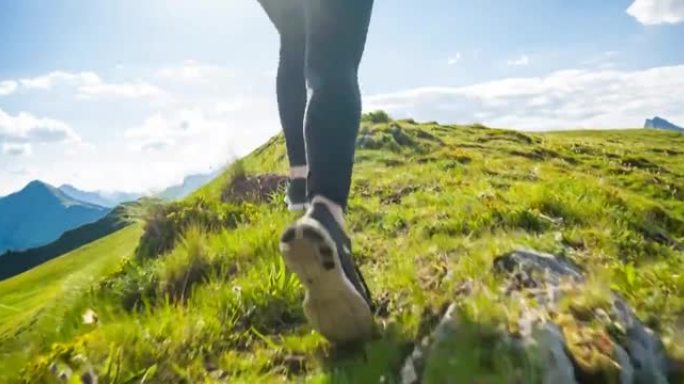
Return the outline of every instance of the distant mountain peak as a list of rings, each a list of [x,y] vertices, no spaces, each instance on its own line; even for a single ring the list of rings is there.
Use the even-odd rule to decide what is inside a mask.
[[[106,207],[114,207],[122,203],[134,201],[141,197],[143,195],[138,193],[115,192],[89,191],[81,190],[70,184],[64,184],[59,187],[59,190],[69,196],[78,200]]]
[[[43,189],[46,190],[51,190],[55,188],[52,186],[42,181],[38,180],[34,180],[30,182],[21,190]]]
[[[38,180],[34,180],[29,182],[25,187],[15,194],[19,196],[26,196],[31,199],[50,199],[57,200],[61,202],[73,200],[56,188],[45,182]]]
[[[180,184],[172,186],[157,194],[157,197],[167,200],[173,200],[183,198],[195,191],[205,184],[219,175],[221,170],[218,169],[205,174],[194,174],[185,176]]]
[[[651,129],[659,129],[680,132],[684,132],[684,128],[678,126],[672,123],[665,119],[658,116],[656,116],[651,119],[647,119],[645,123],[644,128]]]
[[[39,180],[33,180],[19,191],[4,197],[0,198],[0,255],[7,250],[20,250],[42,245],[55,240],[64,232],[90,222],[96,221],[108,213],[109,209],[98,205],[87,203],[71,197],[49,184]]]

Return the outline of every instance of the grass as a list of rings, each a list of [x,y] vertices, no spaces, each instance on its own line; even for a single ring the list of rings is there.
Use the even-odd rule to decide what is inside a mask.
[[[470,126],[456,126],[393,120],[379,114],[365,118],[362,127],[348,218],[356,256],[381,309],[378,315],[380,336],[357,351],[334,349],[306,324],[300,306],[303,295],[297,280],[285,270],[278,249],[278,235],[296,216],[284,210],[282,190],[255,200],[221,201],[235,174],[285,173],[287,166],[282,136],[275,137],[216,180],[182,202],[161,208],[148,221],[141,248],[134,252],[139,232],[125,234],[127,258],[90,290],[80,290],[76,301],[64,305],[65,314],[57,330],[37,323],[27,329],[25,342],[31,354],[7,354],[14,369],[0,369],[8,381],[51,382],[59,372],[85,375],[94,372],[102,382],[268,382],[301,381],[325,383],[395,382],[412,344],[430,331],[447,303],[457,303],[464,324],[454,340],[427,365],[427,382],[442,382],[456,371],[463,382],[538,382],[540,369],[533,356],[519,356],[497,343],[496,336],[515,318],[518,304],[500,295],[503,280],[491,271],[492,259],[519,246],[565,255],[584,267],[600,284],[575,305],[564,305],[562,317],[588,311],[612,288],[622,294],[642,319],[662,334],[670,355],[684,357],[684,279],[683,266],[684,212],[684,135],[650,130],[561,132],[532,134]],[[36,289],[38,269],[8,281],[14,292]],[[573,318],[563,330],[591,340],[602,333]],[[610,356],[589,354],[582,364],[612,376]],[[28,309],[31,301],[37,309],[50,298],[34,296],[10,305]],[[97,313],[97,324],[84,324],[80,317],[87,308]],[[7,333],[17,327],[3,323]]]
[[[119,264],[123,257],[130,254],[137,239],[140,235],[140,229],[136,226],[130,226],[115,233],[48,262],[30,271],[4,281],[0,281],[0,357],[0,382],[3,376],[15,370],[16,358],[25,359],[30,357],[22,344],[35,333],[34,328],[42,329],[54,326],[61,321],[61,317],[69,306],[78,300],[78,295],[88,288],[98,277],[111,273]]]

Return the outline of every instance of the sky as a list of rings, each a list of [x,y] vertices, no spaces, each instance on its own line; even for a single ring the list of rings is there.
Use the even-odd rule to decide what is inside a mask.
[[[0,0],[0,195],[7,194],[38,178],[57,186],[67,182],[85,190],[149,192],[180,182],[184,175],[211,171],[255,148],[280,130],[274,92],[279,37],[255,0],[122,0],[105,2],[85,0]],[[684,126],[684,0],[376,0],[360,76],[365,111],[384,109],[393,116],[451,123],[480,123],[496,127],[531,130],[641,127],[646,118],[658,115]]]

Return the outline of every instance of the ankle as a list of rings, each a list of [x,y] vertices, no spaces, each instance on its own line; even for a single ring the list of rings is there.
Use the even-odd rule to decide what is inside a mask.
[[[291,179],[302,178],[306,178],[308,173],[308,167],[307,165],[304,165],[300,166],[291,166],[290,169],[290,177]]]
[[[320,203],[326,206],[334,218],[340,226],[344,228],[345,224],[344,209],[340,205],[325,197],[320,195],[315,195],[311,202],[311,206],[317,203]]]

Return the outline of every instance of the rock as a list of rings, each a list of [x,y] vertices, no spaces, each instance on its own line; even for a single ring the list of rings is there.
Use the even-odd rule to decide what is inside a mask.
[[[401,384],[416,384],[421,382],[421,378],[425,364],[426,357],[431,349],[443,342],[454,332],[456,325],[456,304],[451,304],[447,309],[444,315],[431,335],[425,338],[415,346],[413,351],[406,359],[401,371]]]
[[[667,376],[669,366],[669,362],[663,344],[653,331],[642,324],[623,300],[616,296],[613,305],[613,312],[626,332],[626,340],[623,344],[631,360],[634,369],[635,383],[668,383]]]
[[[620,384],[630,384],[634,383],[634,369],[632,365],[630,356],[617,342],[614,346],[614,356],[617,362],[620,366]]]
[[[400,126],[396,125],[392,125],[389,131],[395,141],[401,146],[413,146],[414,142],[412,138],[403,131]]]
[[[560,299],[571,290],[573,285],[582,285],[585,280],[581,268],[568,259],[530,250],[517,250],[495,258],[494,271],[506,274],[507,286],[503,293],[517,297],[530,297],[539,304],[528,306],[522,302],[514,334],[503,333],[500,342],[513,348],[514,354],[537,353],[542,365],[542,382],[550,384],[573,384],[580,382],[611,379],[622,384],[668,383],[668,375],[676,375],[674,366],[667,356],[663,344],[657,335],[640,321],[622,298],[613,292],[607,306],[588,311],[586,318],[573,314],[569,323],[560,320],[558,325],[551,321]],[[459,330],[458,307],[452,303],[430,336],[422,340],[406,360],[401,372],[401,383],[406,384],[420,383],[424,368],[431,353]],[[614,324],[624,331],[623,335],[612,337],[607,328],[598,328],[598,335],[605,335],[605,339],[598,339],[596,345],[592,344],[610,366],[595,365],[600,371],[585,371],[571,353],[564,336],[573,337],[585,327],[608,327]],[[566,319],[570,314],[563,312]],[[578,344],[569,344],[575,348]],[[619,372],[613,368],[619,366]]]
[[[517,271],[523,271],[529,274],[536,272],[545,274],[552,279],[548,282],[555,285],[559,284],[562,278],[570,278],[579,283],[583,281],[583,273],[580,268],[570,261],[564,258],[558,258],[552,255],[528,250],[517,250],[498,257],[494,260],[494,267],[496,271],[513,273]]]
[[[420,382],[419,372],[414,364],[415,360],[413,359],[418,359],[422,358],[422,354],[418,350],[414,350],[414,354],[413,352],[406,361],[402,368],[401,373],[401,384],[416,384]],[[417,352],[418,356],[414,356]]]
[[[655,333],[644,325],[635,315],[624,300],[617,295],[613,293],[612,304],[612,317],[625,331],[625,340],[614,340],[616,348],[613,356],[621,367],[620,378],[621,383],[667,383],[669,363],[663,344]],[[579,267],[567,259],[527,250],[510,252],[496,259],[493,266],[496,270],[511,273],[514,280],[520,281],[517,288],[522,289],[536,288],[546,286],[545,292],[552,292],[551,295],[541,296],[537,292],[536,296],[541,305],[550,305],[564,294],[559,286],[563,279],[570,279],[580,285],[583,281],[583,275]],[[519,274],[525,275],[522,279]]]
[[[98,382],[98,378],[94,371],[91,369],[89,369],[81,375],[81,382],[84,384],[97,384]]]
[[[381,147],[381,145],[372,135],[368,134],[362,134],[364,135],[360,135],[357,141],[357,147],[363,149],[377,149]]]
[[[547,323],[534,331],[532,338],[538,343],[539,353],[543,362],[543,367],[544,373],[542,382],[545,384],[576,384],[573,362],[566,353],[565,341],[561,331],[555,324]]]

